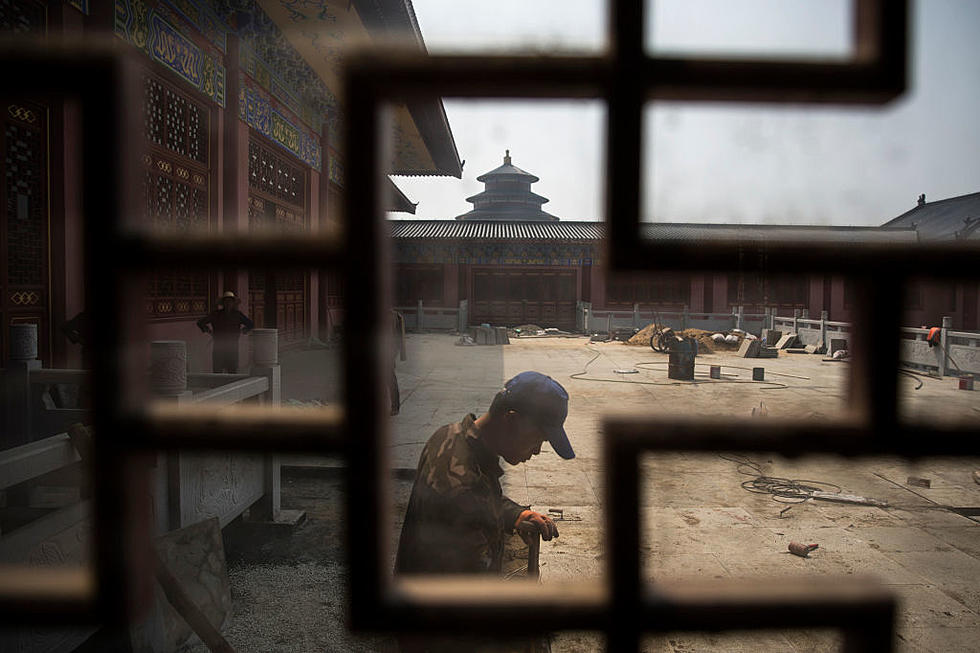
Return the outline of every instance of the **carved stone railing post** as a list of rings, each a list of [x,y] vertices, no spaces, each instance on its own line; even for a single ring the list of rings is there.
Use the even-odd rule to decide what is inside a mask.
[[[33,439],[32,424],[32,416],[34,405],[30,381],[30,372],[41,368],[42,362],[37,360],[38,344],[37,324],[22,323],[9,325],[9,361],[3,374],[3,384],[6,419],[4,436],[0,439],[1,448],[8,448],[29,442]]]
[[[150,389],[154,395],[164,398],[173,398],[179,401],[189,398],[192,394],[187,388],[187,353],[185,341],[171,340],[169,341],[154,341],[150,343]]]
[[[259,328],[251,330],[250,339],[252,350],[252,365],[251,376],[266,376],[269,381],[269,389],[262,397],[263,403],[268,406],[279,406],[281,402],[281,373],[278,358],[278,330],[271,328]]]
[[[821,322],[820,327],[820,340],[819,347],[825,348],[829,347],[829,342],[827,336],[827,332],[828,310],[822,310],[820,318]]]
[[[459,301],[459,306],[457,316],[457,329],[460,334],[464,334],[467,332],[468,322],[468,300],[463,299]]]
[[[250,341],[252,349],[252,361],[254,366],[261,367],[266,367],[274,365],[278,365],[278,330],[274,328],[255,328],[250,333]]]
[[[257,328],[250,332],[253,365],[250,374],[254,376],[265,376],[268,380],[269,390],[261,396],[262,405],[274,409],[281,407],[281,369],[278,358],[278,330],[270,328]],[[253,521],[275,522],[279,519],[281,511],[281,461],[278,455],[269,454],[264,457],[263,470],[264,495],[250,510],[249,517]]]
[[[942,316],[940,335],[940,351],[937,352],[939,371],[939,376],[946,376],[949,366],[948,349],[949,345],[948,338],[948,332],[952,327],[952,317],[948,316]]]

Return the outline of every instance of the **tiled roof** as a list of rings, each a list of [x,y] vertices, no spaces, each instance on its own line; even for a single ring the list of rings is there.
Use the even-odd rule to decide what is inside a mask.
[[[958,238],[977,238],[977,226],[980,221],[980,192],[932,202],[926,202],[891,220],[883,225],[889,227],[917,228],[923,241],[952,240]]]
[[[896,228],[839,226],[719,224],[667,223],[646,223],[641,226],[641,234],[645,239],[668,240],[683,242],[714,240],[733,240],[745,243],[754,243],[788,241],[857,242],[874,243],[897,242],[917,242],[916,231],[906,228]]]
[[[907,228],[794,226],[790,225],[737,225],[670,223],[644,224],[641,231],[646,238],[683,241],[698,241],[710,239],[725,239],[753,242],[788,240],[818,240],[840,242],[916,242],[916,232]],[[398,239],[466,240],[471,239],[502,240],[543,240],[598,241],[605,235],[605,223],[576,221],[540,222],[430,220],[405,220],[395,219],[389,221],[392,237]]]
[[[415,214],[417,204],[410,201],[406,195],[401,190],[390,178],[385,176],[388,188],[388,201],[385,208],[387,211],[404,212]]]

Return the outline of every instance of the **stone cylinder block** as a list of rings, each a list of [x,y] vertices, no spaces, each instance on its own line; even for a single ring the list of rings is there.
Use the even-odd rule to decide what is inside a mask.
[[[184,341],[152,341],[150,352],[150,385],[153,392],[158,395],[165,396],[178,395],[187,390],[187,358],[186,345]]]
[[[38,351],[38,335],[37,324],[24,323],[10,325],[9,333],[10,337],[10,360],[36,360]]]
[[[254,366],[265,367],[273,366],[278,364],[278,330],[273,328],[256,328],[251,331],[250,338],[252,349],[252,362]]]

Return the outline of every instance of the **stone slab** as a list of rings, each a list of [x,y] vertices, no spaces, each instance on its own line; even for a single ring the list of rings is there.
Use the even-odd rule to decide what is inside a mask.
[[[778,349],[786,349],[790,348],[794,346],[797,339],[797,334],[793,333],[787,333],[782,335],[780,339],[776,342],[775,347]]]
[[[742,358],[752,358],[756,357],[761,347],[761,343],[757,340],[744,339],[740,345],[737,355]]]
[[[758,352],[756,358],[778,358],[778,349],[774,347],[761,347]]]
[[[168,533],[158,538],[155,543],[160,558],[200,610],[219,631],[232,614],[231,588],[228,576],[221,530],[217,518],[210,518]],[[133,628],[132,639],[134,653],[173,651],[196,638],[192,630],[167,600],[158,585],[155,594],[155,605],[144,621]]]
[[[832,356],[836,351],[848,349],[848,340],[844,338],[830,338],[830,349],[828,354]]]
[[[783,334],[781,330],[771,329],[763,329],[763,336],[765,339],[767,345],[771,346],[773,342],[778,342],[781,338]]]
[[[898,596],[900,606],[897,617],[897,625],[899,629],[928,626],[967,627],[980,626],[980,616],[958,601],[950,597],[934,586],[927,585],[890,585],[886,588]]]

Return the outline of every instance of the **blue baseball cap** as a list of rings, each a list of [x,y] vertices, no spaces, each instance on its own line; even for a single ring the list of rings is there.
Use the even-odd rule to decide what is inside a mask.
[[[506,399],[505,406],[529,417],[541,427],[555,452],[564,459],[573,459],[575,454],[562,424],[567,415],[568,394],[560,384],[549,376],[533,371],[524,371],[505,383]]]

